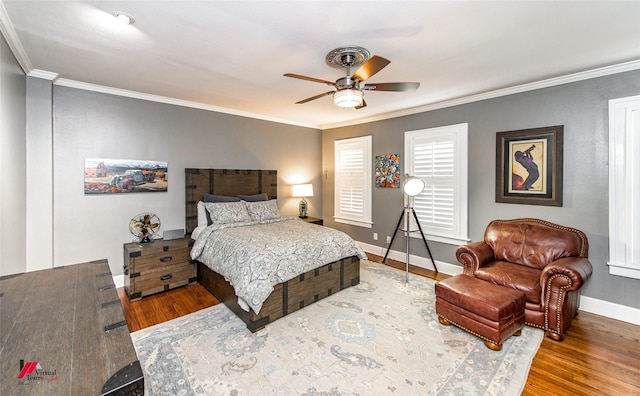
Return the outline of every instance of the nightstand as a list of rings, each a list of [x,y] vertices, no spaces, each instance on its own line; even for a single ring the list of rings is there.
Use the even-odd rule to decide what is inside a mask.
[[[149,244],[131,243],[124,244],[124,258],[125,290],[132,301],[140,299],[145,296],[172,289],[189,284],[197,283],[197,266],[190,258],[191,241],[190,236],[173,240],[158,239]]]
[[[316,218],[312,217],[305,217],[307,218],[302,218],[303,221],[310,223],[319,225],[323,225],[323,219]]]

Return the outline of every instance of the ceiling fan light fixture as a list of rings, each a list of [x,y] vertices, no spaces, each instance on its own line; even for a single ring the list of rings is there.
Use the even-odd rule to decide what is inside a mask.
[[[333,98],[336,105],[343,108],[351,108],[361,106],[363,103],[363,92],[357,89],[343,89],[335,92]]]
[[[367,106],[364,97],[364,91],[392,91],[399,92],[416,90],[420,84],[415,82],[408,82],[369,84],[360,85],[391,63],[388,59],[375,55],[371,57],[369,51],[361,47],[355,46],[344,46],[336,49],[327,54],[326,61],[329,66],[347,70],[345,75],[334,82],[322,79],[285,72],[284,76],[323,84],[333,87],[336,91],[328,91],[296,102],[296,104],[306,103],[323,97],[333,95],[334,104],[342,108],[348,108],[361,109]],[[351,68],[359,67],[355,73],[351,75]]]

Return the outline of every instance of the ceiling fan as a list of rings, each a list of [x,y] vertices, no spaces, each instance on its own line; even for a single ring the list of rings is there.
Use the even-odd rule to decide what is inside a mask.
[[[374,75],[388,65],[390,61],[382,57],[375,55],[371,57],[370,52],[364,48],[357,46],[345,46],[334,49],[326,55],[326,63],[330,66],[335,68],[346,69],[346,76],[338,79],[334,82],[291,73],[284,74],[283,76],[326,84],[336,89],[296,102],[296,104],[302,104],[326,96],[333,95],[334,102],[338,107],[360,109],[366,106],[364,98],[364,91],[389,91],[404,92],[417,90],[420,84],[416,82],[374,83],[361,85],[361,83]],[[359,67],[355,73],[351,76],[351,68]]]

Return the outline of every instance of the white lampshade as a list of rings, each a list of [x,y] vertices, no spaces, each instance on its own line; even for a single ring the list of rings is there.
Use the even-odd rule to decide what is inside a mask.
[[[349,108],[361,106],[363,102],[363,92],[359,90],[350,88],[340,90],[334,93],[334,102],[337,106],[345,108]]]
[[[296,197],[311,197],[314,195],[313,192],[313,185],[311,184],[299,184],[297,185],[293,185],[293,196]]]
[[[413,176],[406,175],[403,184],[403,189],[405,194],[411,197],[417,196],[424,190],[425,186],[424,181],[420,178]]]

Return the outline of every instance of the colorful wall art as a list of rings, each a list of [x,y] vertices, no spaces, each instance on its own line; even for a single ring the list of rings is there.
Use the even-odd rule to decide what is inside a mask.
[[[85,159],[84,180],[84,189],[85,195],[94,194],[131,193],[138,192],[166,192],[168,188],[168,166],[166,161],[125,160],[121,159],[101,159],[90,158]]]
[[[375,186],[382,188],[400,188],[400,154],[385,154],[387,155],[376,156],[375,163]]]

